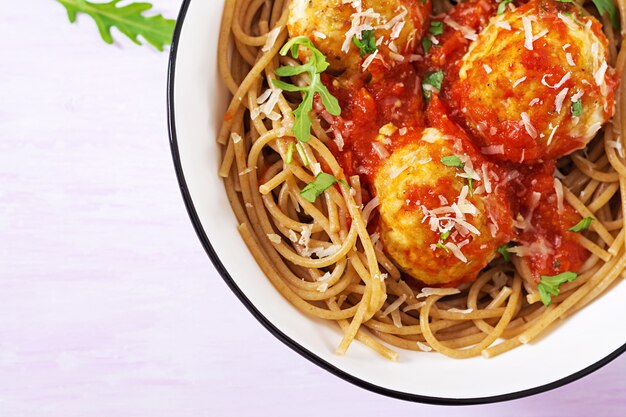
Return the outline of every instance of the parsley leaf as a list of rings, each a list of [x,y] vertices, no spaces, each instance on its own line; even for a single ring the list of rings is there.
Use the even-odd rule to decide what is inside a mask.
[[[502,246],[497,249],[497,252],[501,254],[503,258],[506,263],[510,262],[510,254],[508,251],[508,249],[512,247],[512,243],[508,243]]]
[[[285,57],[290,51],[294,59],[298,57],[299,46],[304,46],[312,52],[306,64],[280,67],[275,70],[275,74],[281,77],[287,77],[307,73],[309,74],[311,80],[309,86],[298,86],[276,79],[271,82],[277,87],[285,91],[304,93],[303,100],[293,112],[295,120],[292,130],[295,137],[301,142],[308,142],[310,138],[310,132],[312,125],[312,121],[309,115],[313,107],[313,101],[316,93],[320,95],[323,105],[330,114],[336,116],[340,115],[341,109],[338,101],[328,90],[321,80],[320,73],[326,70],[329,65],[325,57],[313,44],[309,38],[302,36],[291,39],[280,49],[280,54]]]
[[[160,14],[152,16],[144,16],[143,13],[151,9],[153,5],[144,2],[132,3],[118,7],[121,0],[113,0],[107,3],[94,3],[84,0],[57,0],[66,9],[70,22],[74,23],[79,13],[87,14],[93,19],[103,40],[109,44],[113,44],[114,40],[110,28],[115,27],[137,45],[142,45],[137,36],[142,36],[146,41],[160,51],[163,51],[165,45],[170,45],[176,20],[166,19]]]
[[[376,40],[374,36],[374,30],[363,30],[361,33],[361,40],[355,34],[353,37],[353,42],[360,50],[360,57],[363,57],[368,54],[375,52],[377,49]]]
[[[308,184],[302,189],[300,193],[303,197],[303,198],[312,203],[314,203],[319,196],[325,191],[333,185],[339,182],[347,186],[347,184],[345,181],[341,181],[337,179],[332,175],[322,172],[320,172],[316,177],[314,181]]]
[[[568,231],[575,232],[577,233],[582,231],[588,229],[593,221],[593,217],[585,217],[574,226],[568,229]]]
[[[571,108],[571,112],[574,117],[579,117],[582,115],[582,111],[583,109],[581,100],[577,100],[577,101],[572,103]]]
[[[426,36],[422,39],[421,44],[425,54],[427,54],[432,46],[432,42],[430,38],[427,36]]]
[[[461,161],[459,157],[455,155],[450,155],[452,156],[446,156],[441,158],[441,162],[445,165],[450,167],[454,167],[463,168],[465,164]]]
[[[449,252],[450,251],[448,247],[446,247],[443,243],[439,242],[435,245],[437,249],[438,248],[445,250],[447,252]]]
[[[513,0],[504,0],[500,2],[497,9],[497,15],[499,15],[503,14],[506,10],[507,9],[506,7],[508,4],[513,2]]]
[[[565,272],[554,276],[541,276],[541,279],[537,287],[542,301],[545,306],[549,306],[552,300],[551,296],[556,296],[559,294],[561,285],[566,282],[572,282],[577,278],[578,274],[573,272]]]
[[[424,79],[422,83],[423,93],[427,101],[431,98],[432,90],[440,91],[444,76],[443,71],[440,70],[435,72],[428,74]]]
[[[618,14],[615,5],[612,0],[592,0],[598,11],[601,17],[606,13],[609,15],[612,25],[615,29],[619,29],[620,24]]]
[[[443,22],[441,21],[431,21],[429,31],[432,35],[439,35],[443,34],[444,29],[443,26]]]

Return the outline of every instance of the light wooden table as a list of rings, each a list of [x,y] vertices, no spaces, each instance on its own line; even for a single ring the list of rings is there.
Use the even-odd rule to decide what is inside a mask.
[[[166,126],[165,95],[167,56],[122,40],[118,46],[106,46],[99,38],[92,22],[82,17],[74,27],[68,23],[63,8],[52,0],[0,2],[0,295],[0,417],[36,416],[73,417],[100,416],[112,417],[285,416],[343,415],[364,416],[400,415],[419,416],[584,416],[593,412],[602,417],[626,415],[626,357],[620,358],[592,376],[547,394],[503,404],[452,409],[400,402],[361,390],[317,368],[278,342],[253,319],[217,275],[197,240],[182,204],[170,156]],[[166,15],[176,16],[180,1],[156,1]]]

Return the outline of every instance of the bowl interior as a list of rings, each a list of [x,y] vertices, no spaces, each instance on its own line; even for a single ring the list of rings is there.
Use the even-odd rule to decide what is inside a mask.
[[[223,1],[187,0],[183,7],[172,52],[170,79],[170,119],[173,151],[183,194],[200,237],[221,273],[249,309],[272,331],[292,347],[313,361],[351,381],[371,389],[408,399],[436,402],[480,402],[511,398],[551,388],[575,379],[599,367],[626,349],[626,325],[615,326],[613,318],[626,316],[626,285],[618,285],[580,313],[554,327],[549,334],[536,342],[492,359],[475,358],[464,360],[454,360],[438,354],[401,351],[399,363],[391,363],[356,342],[350,348],[346,356],[338,356],[333,352],[341,337],[337,326],[305,316],[284,300],[268,281],[251,256],[236,229],[237,224],[217,172],[220,161],[220,150],[215,140],[229,96],[220,79],[217,67],[217,44]]]

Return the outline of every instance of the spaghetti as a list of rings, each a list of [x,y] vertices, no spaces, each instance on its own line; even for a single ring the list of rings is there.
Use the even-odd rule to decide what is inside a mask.
[[[278,53],[288,39],[289,0],[226,0],[219,43],[219,66],[224,82],[233,96],[217,139],[223,150],[220,171],[242,238],[270,282],[291,304],[308,315],[336,322],[344,333],[336,353],[343,354],[355,339],[394,361],[398,355],[390,346],[417,351],[436,351],[453,358],[492,357],[529,342],[555,323],[584,307],[622,278],[626,264],[624,244],[626,225],[626,165],[623,152],[626,135],[626,51],[621,48],[626,32],[613,29],[609,15],[604,15],[602,28],[608,40],[609,62],[621,79],[615,94],[616,104],[615,115],[595,136],[584,150],[559,159],[556,164],[560,178],[553,184],[560,204],[574,209],[580,217],[593,219],[588,231],[575,237],[582,251],[586,251],[574,280],[562,284],[549,303],[542,303],[536,277],[518,249],[511,249],[511,263],[497,257],[481,270],[476,279],[436,288],[423,287],[399,268],[372,228],[378,215],[380,200],[372,194],[368,176],[348,172],[338,150],[336,132],[332,132],[332,119],[316,101],[309,141],[300,141],[293,135],[294,110],[302,100],[301,94],[273,88],[277,67],[300,65],[299,60]],[[313,202],[301,195],[304,187],[315,182],[321,171],[348,183],[326,187]],[[432,10],[441,16],[456,6],[445,0],[434,0]],[[626,0],[616,0],[622,28],[626,27]],[[474,36],[465,25],[448,24],[468,38]],[[304,86],[308,81],[306,75],[294,78],[296,85]],[[499,149],[485,145],[483,154]],[[382,149],[380,159],[390,158]],[[547,84],[555,86],[556,78]],[[497,3],[491,4],[493,14]]]

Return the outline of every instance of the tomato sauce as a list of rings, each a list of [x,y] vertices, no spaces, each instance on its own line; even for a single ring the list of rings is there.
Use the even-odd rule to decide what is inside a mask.
[[[500,209],[497,200],[488,209],[495,217],[495,223],[504,229],[501,233],[511,238],[513,246],[534,248],[524,258],[537,282],[541,275],[554,275],[567,271],[578,272],[590,254],[579,243],[579,234],[567,230],[582,219],[567,202],[558,205],[554,179],[555,160],[547,160],[542,164],[532,165],[493,161],[478,151],[476,139],[458,123],[450,103],[454,99],[449,87],[458,77],[461,60],[471,42],[448,25],[444,25],[444,32],[437,37],[439,44],[431,46],[426,54],[419,45],[420,58],[414,63],[383,62],[376,58],[364,74],[346,79],[324,75],[322,79],[329,90],[339,101],[343,113],[330,122],[330,130],[341,135],[344,146],[339,146],[336,140],[330,142],[329,147],[348,176],[359,175],[365,190],[364,199],[365,203],[374,194],[373,179],[379,167],[395,149],[410,141],[420,137],[420,132],[427,127],[434,127],[445,133],[468,138],[464,147],[465,153],[487,159],[490,169],[497,179],[492,186],[506,190],[495,198],[508,200],[502,205],[512,209]],[[498,4],[484,0],[470,0],[456,5],[447,15],[457,23],[472,28],[478,33],[495,13]],[[407,193],[407,205],[417,210],[424,203],[436,204],[442,191],[451,188],[450,184],[438,183],[436,189],[414,188]],[[421,82],[428,74],[440,70],[444,71],[444,81],[439,94],[434,93],[428,104],[423,96]],[[525,65],[544,65],[536,55],[524,55]],[[381,133],[390,122],[395,130],[388,135]],[[460,262],[448,257],[442,267]],[[441,16],[433,19],[442,22]]]

